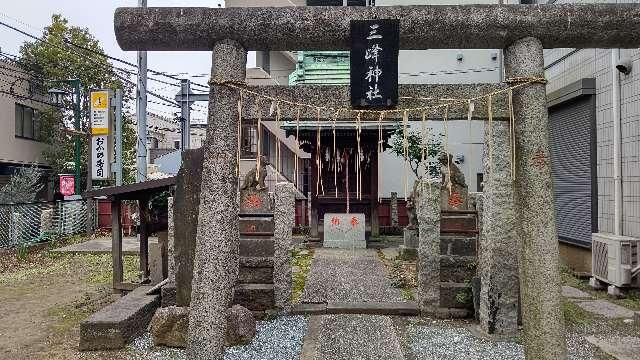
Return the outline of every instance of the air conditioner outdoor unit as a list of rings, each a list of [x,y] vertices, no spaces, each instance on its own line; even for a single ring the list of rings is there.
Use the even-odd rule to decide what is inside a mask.
[[[640,288],[640,239],[625,236],[621,236],[605,233],[592,233],[592,276],[596,279],[619,288]]]

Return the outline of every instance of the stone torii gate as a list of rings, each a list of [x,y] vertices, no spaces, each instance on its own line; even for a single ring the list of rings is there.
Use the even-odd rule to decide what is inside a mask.
[[[231,291],[237,275],[238,254],[238,201],[236,172],[238,91],[221,84],[225,82],[243,82],[245,78],[246,54],[247,50],[347,50],[349,46],[349,20],[400,19],[400,49],[467,48],[504,49],[507,79],[544,77],[543,48],[634,48],[640,46],[640,4],[573,4],[568,5],[472,5],[450,6],[234,8],[118,8],[115,14],[115,29],[118,42],[123,50],[191,50],[212,51],[212,83],[197,238],[189,335],[188,357],[192,359],[222,359],[226,324],[225,312],[231,299]],[[516,120],[515,141],[517,155],[514,199],[518,235],[522,306],[525,335],[525,352],[528,359],[566,359],[558,269],[558,246],[555,221],[548,137],[548,119],[544,83],[538,82],[513,90],[513,109]],[[500,189],[487,189],[485,197],[495,196]],[[500,221],[493,219],[485,217],[484,221]]]

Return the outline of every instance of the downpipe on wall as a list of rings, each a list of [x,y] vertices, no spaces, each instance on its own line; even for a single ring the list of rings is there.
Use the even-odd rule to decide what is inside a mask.
[[[620,59],[620,49],[616,48],[611,50],[612,94],[613,133],[613,168],[614,172],[613,176],[614,182],[614,235],[623,235],[623,198],[622,179],[621,156],[621,130],[620,99],[621,88],[620,79],[620,73],[616,67]]]

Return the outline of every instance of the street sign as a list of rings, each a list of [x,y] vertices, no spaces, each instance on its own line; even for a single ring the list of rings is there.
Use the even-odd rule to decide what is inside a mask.
[[[398,65],[399,43],[399,20],[387,19],[379,20],[354,20],[350,21],[351,41],[350,63],[351,103],[353,108],[394,108],[398,103]]]
[[[105,90],[91,91],[91,107],[90,111],[91,117],[91,129],[92,135],[107,135],[110,133],[109,110],[109,92]]]
[[[74,175],[66,174],[63,174],[59,175],[59,191],[62,195],[66,196],[73,195],[75,192],[75,179]]]
[[[110,90],[98,90],[91,92],[90,96],[91,100],[90,106],[91,122],[91,167],[93,180],[106,180],[111,177],[111,173],[110,169],[113,149],[111,138],[111,121]]]
[[[109,140],[108,135],[97,135],[92,137],[91,147],[92,161],[92,179],[97,180],[105,180],[110,178],[110,158],[108,149],[109,147]]]

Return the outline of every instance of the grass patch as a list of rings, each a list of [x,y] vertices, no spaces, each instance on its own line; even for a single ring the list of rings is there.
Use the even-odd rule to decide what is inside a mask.
[[[292,277],[293,286],[292,287],[291,301],[294,303],[298,303],[302,295],[306,281],[307,276],[310,270],[313,257],[313,250],[309,249],[294,249],[292,252],[292,260],[291,265],[300,269],[297,271],[293,272]]]
[[[112,262],[112,258],[110,254],[101,254],[99,255],[79,255],[80,260],[91,273],[87,280],[89,284],[100,285],[104,285],[111,284],[113,279]],[[123,256],[123,277],[125,282],[136,282],[139,278],[139,259],[137,255],[133,255],[129,256]]]
[[[397,256],[395,259],[388,259],[382,250],[378,249],[376,253],[388,271],[388,276],[393,287],[400,288],[403,299],[410,301],[415,301],[415,296],[412,290],[417,287],[417,271],[415,262],[411,261],[405,261]]]
[[[589,325],[593,323],[595,319],[595,316],[589,312],[581,308],[577,305],[571,301],[563,300],[562,308],[566,324],[573,326]]]

